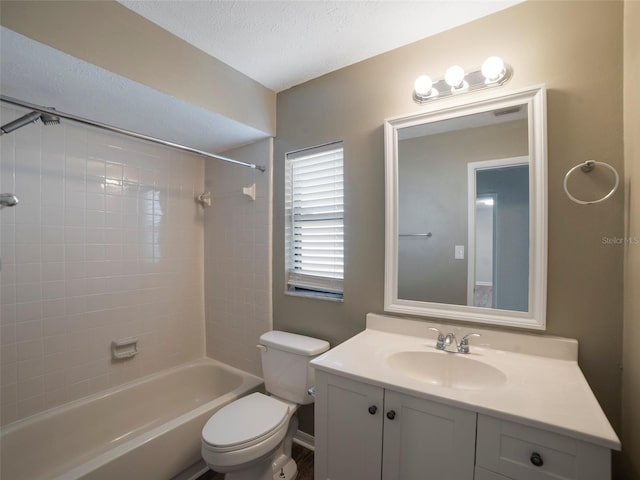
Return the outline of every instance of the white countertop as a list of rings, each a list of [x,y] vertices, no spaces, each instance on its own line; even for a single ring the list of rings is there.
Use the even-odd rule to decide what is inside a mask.
[[[367,329],[310,362],[316,369],[419,397],[441,402],[480,413],[559,433],[615,450],[621,450],[620,442],[597,401],[577,363],[577,342],[571,339],[514,333],[471,327],[456,327],[427,322],[369,314],[367,318]],[[470,331],[481,333],[483,337],[471,339],[468,358],[496,367],[506,375],[505,383],[495,387],[473,390],[454,388],[433,384],[403,374],[387,365],[386,358],[395,353],[405,351],[435,351],[436,334],[428,330],[432,325],[446,333],[453,331],[459,338]]]

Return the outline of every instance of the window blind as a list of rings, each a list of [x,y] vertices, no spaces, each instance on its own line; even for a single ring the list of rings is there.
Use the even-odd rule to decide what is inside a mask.
[[[343,152],[342,143],[332,144],[287,154],[286,195],[286,213],[288,220],[286,228],[287,244],[287,282],[290,289],[300,289],[337,294],[343,293],[344,260],[344,220],[343,161]]]

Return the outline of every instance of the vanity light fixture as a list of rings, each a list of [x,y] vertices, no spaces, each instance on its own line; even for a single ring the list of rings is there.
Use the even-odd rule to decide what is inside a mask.
[[[452,93],[454,93],[465,90],[469,88],[469,84],[465,80],[465,73],[463,68],[458,65],[450,66],[445,73],[445,81],[451,88]]]
[[[433,87],[433,82],[431,78],[427,75],[420,75],[416,80],[414,84],[414,91],[416,96],[423,97],[434,97],[438,96],[439,92]]]
[[[480,69],[466,73],[461,66],[455,65],[447,69],[443,80],[433,81],[428,75],[422,75],[417,78],[414,84],[413,98],[416,103],[422,104],[435,99],[501,85],[511,78],[513,69],[497,56],[491,56],[484,61]]]

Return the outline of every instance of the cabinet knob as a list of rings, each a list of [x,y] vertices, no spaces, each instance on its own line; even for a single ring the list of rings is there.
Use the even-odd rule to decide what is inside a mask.
[[[389,410],[386,415],[389,420],[393,420],[394,419],[396,414],[394,410]]]
[[[537,467],[539,467],[543,466],[544,462],[540,454],[534,451],[531,455],[530,460],[533,465]]]
[[[377,411],[377,407],[374,405],[373,405],[368,408],[368,412],[372,415],[375,415]]]

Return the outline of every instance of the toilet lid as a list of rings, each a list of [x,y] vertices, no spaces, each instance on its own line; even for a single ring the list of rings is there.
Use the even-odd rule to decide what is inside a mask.
[[[210,418],[204,427],[202,433],[203,440],[210,445],[217,447],[228,447],[248,443],[271,432],[279,427],[287,417],[289,408],[287,404],[260,393],[255,393],[243,397],[223,407]]]

